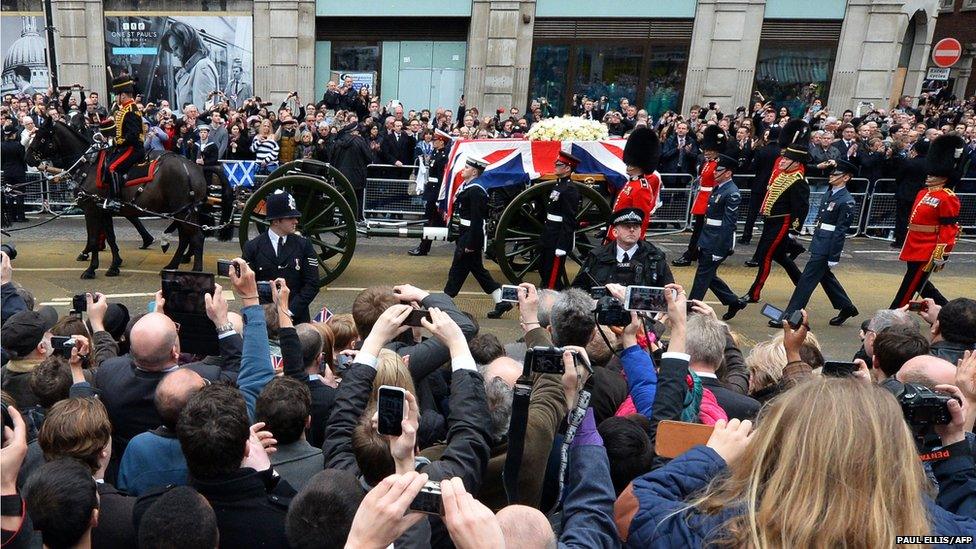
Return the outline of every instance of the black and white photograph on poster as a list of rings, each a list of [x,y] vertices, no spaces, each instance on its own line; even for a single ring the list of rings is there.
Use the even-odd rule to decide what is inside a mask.
[[[3,52],[2,86],[0,86],[0,94],[31,95],[35,93],[46,93],[50,79],[47,63],[47,51],[46,42],[42,34],[44,21],[41,15],[5,15],[0,18],[0,46]]]
[[[106,58],[113,75],[117,76],[124,71],[135,78],[137,94],[142,94],[144,103],[154,102],[158,105],[165,100],[173,111],[181,112],[187,104],[193,104],[203,111],[209,102],[225,100],[236,108],[253,95],[252,67],[253,59],[253,37],[251,16],[143,16],[134,14],[127,16],[106,16]]]

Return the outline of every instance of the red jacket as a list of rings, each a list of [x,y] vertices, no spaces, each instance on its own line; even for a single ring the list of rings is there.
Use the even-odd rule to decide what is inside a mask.
[[[651,216],[657,204],[661,186],[661,181],[657,171],[649,174],[643,174],[640,178],[630,180],[619,192],[614,203],[613,213],[625,208],[639,208],[645,212],[641,230],[641,239],[644,238]],[[608,240],[615,240],[615,233],[611,226],[608,231]]]
[[[702,167],[700,175],[699,188],[692,206],[691,211],[691,215],[705,215],[707,210],[708,202],[715,184],[714,176],[717,163],[715,160],[707,160]]]
[[[959,229],[958,218],[960,211],[960,201],[952,190],[940,187],[938,188],[927,188],[920,191],[916,197],[909,221],[909,229],[899,259],[910,262],[927,262],[933,259],[941,259],[943,254],[948,254],[954,246]]]

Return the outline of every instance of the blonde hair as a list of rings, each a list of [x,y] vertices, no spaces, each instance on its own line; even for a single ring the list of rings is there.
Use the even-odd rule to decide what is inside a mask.
[[[709,515],[717,515],[729,509],[744,509],[742,513],[727,521],[719,545],[756,548],[777,547],[830,548],[837,547],[893,548],[895,536],[909,532],[919,535],[929,535],[931,527],[923,497],[928,486],[912,437],[895,397],[881,387],[855,378],[833,379],[815,377],[785,392],[762,410],[757,428],[741,457],[730,465],[727,472],[712,481],[703,495],[690,503],[690,507]]]
[[[416,391],[412,377],[403,359],[394,351],[387,349],[382,349],[379,354],[376,368],[377,372],[373,382],[373,389],[367,409],[374,409],[378,396],[378,388],[383,385],[399,387],[404,389],[416,396]]]
[[[749,389],[750,393],[755,393],[776,384],[781,380],[787,361],[782,332],[778,332],[775,336],[768,340],[756,344],[745,359],[745,363],[750,373]],[[819,341],[812,332],[808,332],[803,345],[820,349]]]

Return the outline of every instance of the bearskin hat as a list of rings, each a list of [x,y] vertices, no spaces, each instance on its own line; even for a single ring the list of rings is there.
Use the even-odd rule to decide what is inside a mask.
[[[782,149],[781,155],[799,162],[805,162],[809,156],[809,149],[810,130],[808,125],[804,120],[790,120],[782,129],[779,136],[779,143]]]
[[[966,145],[965,141],[957,135],[943,135],[936,138],[930,143],[928,153],[925,159],[927,175],[946,177],[953,179],[961,176],[961,166],[962,154]]]
[[[701,145],[701,149],[705,150],[723,152],[727,147],[729,139],[728,134],[717,125],[709,125],[704,130]]]
[[[654,131],[646,127],[637,127],[630,135],[624,148],[623,158],[624,163],[629,166],[635,166],[641,168],[645,174],[655,171],[658,166],[660,155],[660,144],[658,136]]]

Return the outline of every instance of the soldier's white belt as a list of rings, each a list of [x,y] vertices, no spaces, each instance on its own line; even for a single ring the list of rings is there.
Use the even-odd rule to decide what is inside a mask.
[[[836,226],[831,224],[823,224],[823,223],[819,225],[819,229],[824,230],[822,231],[833,232],[836,228]]]
[[[462,226],[467,227],[471,226],[471,220],[460,218],[459,219],[459,224]]]
[[[552,214],[547,214],[547,218],[546,216],[547,221],[560,222],[564,221],[563,220],[563,216]]]
[[[706,225],[713,226],[721,226],[722,224],[722,220],[720,219],[707,218],[706,221]]]
[[[713,191],[713,187],[700,187],[699,190],[699,192],[709,192]]]

